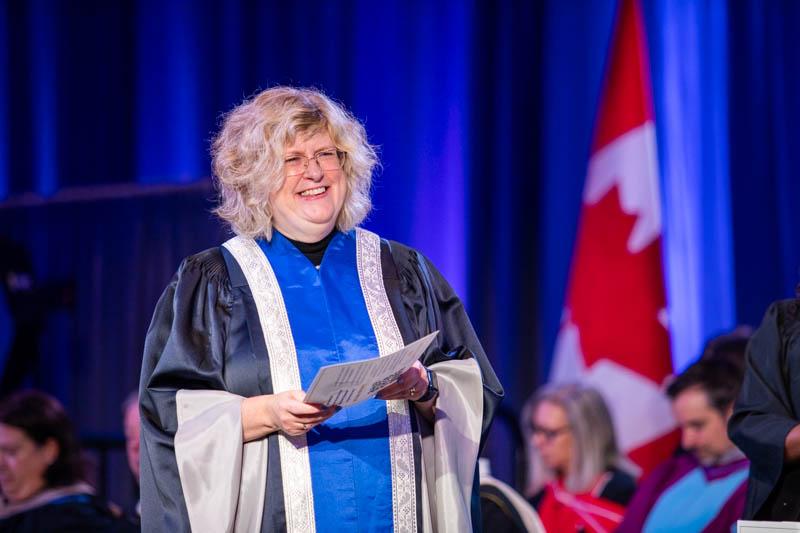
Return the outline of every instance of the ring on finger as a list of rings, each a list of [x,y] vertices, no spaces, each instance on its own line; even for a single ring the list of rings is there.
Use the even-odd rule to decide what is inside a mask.
[[[308,425],[305,423],[303,423],[302,426],[304,431],[307,431],[308,429]]]
[[[409,390],[409,393],[411,397],[415,396],[416,394],[416,389],[415,387],[411,387]]]

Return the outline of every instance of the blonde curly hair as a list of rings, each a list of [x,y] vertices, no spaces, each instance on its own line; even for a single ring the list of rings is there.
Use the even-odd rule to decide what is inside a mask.
[[[343,155],[342,166],[346,187],[344,204],[335,224],[342,231],[348,231],[362,222],[371,210],[370,191],[373,171],[378,162],[375,148],[368,143],[365,130],[361,123],[342,107],[319,91],[313,89],[278,86],[263,91],[236,107],[224,116],[222,127],[212,143],[212,167],[220,201],[214,213],[228,223],[235,234],[271,240],[273,210],[269,200],[270,193],[278,191],[284,182],[284,149],[300,136],[308,136],[325,130]]]

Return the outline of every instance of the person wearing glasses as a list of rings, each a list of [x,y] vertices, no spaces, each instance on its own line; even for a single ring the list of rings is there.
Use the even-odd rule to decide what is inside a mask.
[[[371,209],[370,186],[377,157],[360,122],[319,91],[278,86],[260,93],[229,112],[213,144],[213,169],[221,200],[216,211],[236,236],[222,245],[185,259],[158,303],[146,341],[140,388],[142,445],[140,450],[142,526],[144,531],[309,531],[472,530],[478,499],[476,467],[478,451],[503,392],[456,293],[421,253],[358,227]],[[373,399],[344,408],[304,403],[304,395],[321,366],[383,356],[437,329],[440,334],[419,361]]]
[[[540,388],[525,404],[521,417],[528,453],[528,477],[526,495],[537,510],[546,531],[612,531],[622,519],[625,507],[635,491],[635,479],[623,469],[624,462],[618,451],[613,425],[606,403],[596,390],[583,384],[551,384]]]

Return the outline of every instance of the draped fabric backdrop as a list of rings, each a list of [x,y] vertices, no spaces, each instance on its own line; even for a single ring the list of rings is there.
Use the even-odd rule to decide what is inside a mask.
[[[39,284],[59,280],[74,284],[74,304],[49,314],[37,370],[28,382],[58,394],[84,432],[119,432],[119,403],[137,384],[143,338],[154,302],[184,255],[220,243],[226,231],[211,218],[208,143],[222,113],[261,88],[283,83],[318,87],[346,105],[363,122],[384,163],[374,183],[374,210],[366,227],[421,249],[444,273],[464,299],[477,330],[508,392],[507,406],[516,409],[547,374],[563,303],[603,68],[615,6],[613,1],[471,2],[317,2],[187,1],[67,2],[55,0],[7,0],[0,9],[0,233],[28,246]],[[800,196],[800,137],[791,133],[800,116],[800,55],[792,39],[800,30],[800,4],[792,1],[706,2],[643,0],[651,58],[665,230],[665,259],[674,364],[682,369],[699,351],[706,337],[742,322],[756,324],[769,301],[792,294],[800,263],[800,231],[794,206]],[[512,480],[508,432],[499,424],[488,446],[499,477]],[[121,458],[116,458],[113,497],[126,498]]]

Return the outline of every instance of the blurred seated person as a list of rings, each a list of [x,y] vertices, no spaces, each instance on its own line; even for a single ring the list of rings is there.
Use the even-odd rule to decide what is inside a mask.
[[[746,366],[746,352],[747,346],[752,335],[752,328],[745,325],[741,325],[729,332],[709,339],[704,346],[701,358],[702,360],[715,359],[722,359],[734,365],[743,373]]]
[[[481,515],[484,530],[496,533],[545,533],[545,529],[535,510],[519,493],[506,483],[492,476],[489,459],[480,457],[479,464]]]
[[[124,432],[126,443],[126,456],[129,467],[138,487],[140,476],[140,419],[138,395],[138,391],[133,391],[127,397],[122,406]],[[133,513],[137,521],[141,514],[141,506],[138,497]]]
[[[109,508],[94,495],[94,490],[85,482],[84,465],[72,426],[63,408],[54,398],[38,391],[24,391],[13,394],[0,403],[0,489],[2,496],[0,503],[0,532],[123,532],[136,530],[132,525],[114,516]]]
[[[522,419],[528,448],[529,474],[526,494],[537,508],[546,531],[563,532],[583,531],[596,532],[613,530],[622,518],[625,508],[635,489],[635,482],[632,476],[620,468],[621,460],[611,419],[606,403],[596,390],[581,384],[546,385],[531,397],[523,410]]]
[[[729,440],[726,429],[742,379],[742,368],[722,358],[704,357],[689,367],[670,384],[667,390],[676,420],[681,430],[681,444],[684,451],[670,458],[656,468],[641,484],[629,506],[618,533],[658,531],[711,532],[731,531],[743,513],[749,464],[744,454]]]

